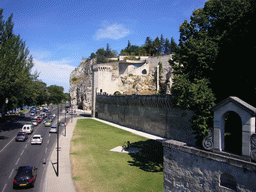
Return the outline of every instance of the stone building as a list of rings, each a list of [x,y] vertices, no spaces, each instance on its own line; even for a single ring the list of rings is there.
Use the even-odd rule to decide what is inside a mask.
[[[82,109],[91,109],[92,103],[92,74],[94,73],[95,88],[98,93],[112,95],[116,92],[120,92],[121,94],[130,95],[134,94],[143,95],[152,95],[157,93],[161,86],[157,86],[159,82],[164,88],[167,94],[170,93],[170,89],[172,82],[172,69],[168,61],[172,58],[172,55],[164,55],[155,57],[143,56],[131,58],[123,56],[119,56],[118,61],[113,60],[108,63],[96,64],[96,61],[94,59],[90,60],[82,60],[80,64],[76,69],[71,72],[70,79],[70,86],[69,90],[71,99],[71,105],[76,105]],[[162,64],[162,70],[157,74],[157,67],[160,61]],[[158,82],[157,77],[160,77]]]

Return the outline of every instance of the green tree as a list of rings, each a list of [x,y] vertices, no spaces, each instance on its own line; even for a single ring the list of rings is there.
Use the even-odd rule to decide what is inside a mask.
[[[165,41],[164,47],[163,50],[164,48],[164,53],[165,55],[169,55],[171,53],[170,46],[170,42],[168,38],[166,38]]]
[[[171,62],[175,72],[175,76],[172,91],[175,96],[178,105],[184,103],[183,107],[195,111],[196,116],[192,118],[193,123],[192,125],[196,132],[198,137],[205,135],[207,128],[207,122],[210,116],[210,109],[212,106],[216,94],[217,102],[230,95],[234,95],[244,98],[254,98],[256,95],[255,91],[256,85],[253,79],[253,73],[249,69],[254,66],[248,59],[252,60],[252,52],[255,52],[255,21],[256,15],[255,8],[255,1],[249,0],[235,0],[231,1],[213,0],[209,0],[205,5],[203,9],[198,9],[193,12],[190,22],[186,21],[180,26],[180,34],[179,45]],[[209,101],[201,102],[201,98],[208,97]],[[244,43],[249,43],[248,48]],[[208,93],[208,96],[206,97],[204,93]],[[247,50],[251,55],[246,54]],[[197,93],[193,90],[198,90]],[[207,106],[204,102],[208,103]]]
[[[152,56],[154,53],[153,41],[152,40],[150,37],[147,37],[145,42],[144,46],[143,46],[146,51],[147,55]]]
[[[106,63],[107,62],[107,58],[105,52],[106,52],[104,48],[101,48],[97,50],[96,54],[97,56],[96,55],[97,61],[97,63]]]
[[[97,55],[95,53],[91,53],[90,57],[89,58],[89,59],[93,59],[96,58]]]
[[[171,38],[171,42],[169,46],[170,48],[170,52],[173,53],[177,51],[178,46],[173,37]]]
[[[202,79],[195,79],[191,82],[189,79],[187,74],[176,74],[174,80],[172,88],[172,93],[175,97],[174,96],[174,101],[175,105],[182,109],[186,110],[190,110],[194,113],[191,120],[192,128],[193,129],[197,139],[198,145],[201,144],[202,138],[208,135],[208,129],[209,125],[212,120],[211,112],[210,110],[214,105],[215,98],[211,88],[209,88],[209,80],[204,78]]]
[[[63,94],[64,89],[63,87],[55,85],[50,85],[52,86],[47,87],[48,95],[49,93],[49,98],[48,103],[52,103],[56,104],[61,103],[64,98],[64,92]]]
[[[14,25],[12,21],[13,14],[10,16],[7,21],[4,21],[2,14],[4,9],[0,9],[0,70],[0,83],[1,81],[0,87],[1,99],[0,103],[4,112],[5,110],[7,99],[8,101],[8,108],[13,108],[17,107],[23,102],[25,97],[27,97],[26,94],[30,95],[30,91],[29,93],[27,87],[33,80],[33,75],[31,74],[31,70],[33,66],[33,60],[32,56],[28,57],[29,52],[20,36],[13,33],[13,29]]]
[[[160,41],[160,55],[163,55],[164,54],[164,50],[165,40],[163,34],[161,34]]]

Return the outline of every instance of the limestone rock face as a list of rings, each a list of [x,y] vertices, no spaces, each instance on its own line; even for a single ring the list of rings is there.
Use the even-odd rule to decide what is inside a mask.
[[[79,66],[72,71],[70,75],[70,84],[69,91],[71,99],[71,105],[76,105],[81,109],[85,109],[89,110],[91,108],[92,90],[92,65],[95,64],[95,60],[82,60]]]
[[[159,79],[161,85],[163,89],[166,94],[171,94],[172,76],[172,69],[168,61],[171,59],[171,55],[166,55],[162,56],[154,57],[149,57],[145,60],[144,58],[144,64],[138,64],[126,63],[122,62],[121,68],[119,62],[113,62],[100,64],[96,64],[96,60],[82,60],[79,66],[72,71],[70,75],[70,86],[69,90],[71,99],[71,105],[77,105],[81,109],[90,110],[92,105],[92,67],[97,70],[95,74],[95,79],[97,91],[98,92],[109,94],[114,94],[117,90],[122,94],[128,94],[151,95],[157,93],[156,86],[157,72],[156,68],[159,62],[163,63],[162,64],[162,69],[160,73],[161,79]]]

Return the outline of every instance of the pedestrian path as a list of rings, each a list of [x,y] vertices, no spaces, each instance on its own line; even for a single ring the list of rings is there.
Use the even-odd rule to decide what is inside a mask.
[[[55,164],[57,161],[57,153],[56,148],[52,152],[48,161],[47,166],[46,175],[43,186],[43,192],[58,192],[63,191],[74,192],[76,191],[75,186],[72,179],[72,174],[70,156],[70,145],[76,123],[78,119],[83,119],[90,118],[118,128],[149,139],[155,140],[161,142],[165,141],[165,138],[160,137],[139,131],[109,122],[101,119],[88,117],[91,113],[90,111],[78,111],[78,114],[85,114],[86,117],[80,116],[80,115],[72,119],[72,122],[67,123],[66,131],[66,135],[64,138],[63,134],[60,134],[59,145],[61,148],[59,152],[59,159],[62,159],[59,162],[59,176],[56,175],[56,169],[57,165]]]
[[[77,120],[78,119],[83,118],[85,117],[79,117],[77,118],[73,118],[72,121],[67,124],[66,131],[66,136],[63,136],[63,134],[60,134],[59,143],[60,148],[59,155],[59,173],[58,177],[56,174],[57,166],[56,161],[57,163],[57,151],[55,147],[54,150],[53,150],[47,165],[46,175],[43,188],[43,192],[62,192],[66,191],[71,192],[75,192],[75,186],[72,179],[72,175],[70,157],[70,143],[73,135],[73,131],[75,127]]]

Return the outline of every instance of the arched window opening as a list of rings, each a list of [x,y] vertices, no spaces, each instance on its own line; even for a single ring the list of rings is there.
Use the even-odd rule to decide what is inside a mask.
[[[224,142],[224,150],[227,152],[233,153],[239,155],[241,155],[242,151],[242,122],[240,116],[236,113],[231,111],[225,114],[225,123]]]

